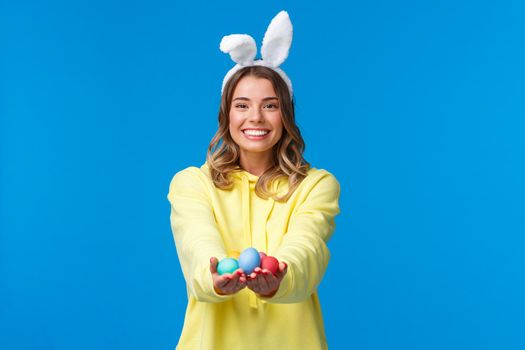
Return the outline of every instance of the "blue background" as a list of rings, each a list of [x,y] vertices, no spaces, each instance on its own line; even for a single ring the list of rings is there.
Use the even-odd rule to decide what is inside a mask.
[[[186,303],[186,292],[169,224],[168,186],[173,175],[185,167],[204,163],[207,147],[216,130],[221,81],[234,62],[218,48],[223,34],[250,33],[259,46],[270,19],[283,9],[288,11],[295,29],[289,58],[282,66],[295,85],[297,120],[307,145],[305,157],[313,166],[331,171],[341,181],[341,211],[331,243],[332,259],[319,291],[330,349],[525,349],[525,185],[524,157],[525,145],[525,7],[521,1],[475,1],[259,2],[76,1],[1,1],[0,92],[0,191],[0,349],[173,349],[180,335]]]

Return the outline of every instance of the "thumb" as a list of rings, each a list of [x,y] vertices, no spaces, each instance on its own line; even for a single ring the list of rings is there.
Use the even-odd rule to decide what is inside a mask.
[[[212,274],[216,274],[217,272],[218,259],[215,257],[211,257],[210,260],[210,271]]]
[[[284,262],[280,261],[282,262],[279,262],[279,274],[281,278],[286,274],[288,267],[288,265]]]

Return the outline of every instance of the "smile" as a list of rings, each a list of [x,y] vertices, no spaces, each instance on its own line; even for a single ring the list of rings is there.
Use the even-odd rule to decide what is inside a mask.
[[[266,138],[270,133],[270,131],[268,130],[256,130],[247,129],[242,131],[242,132],[248,139],[255,140],[260,140]]]

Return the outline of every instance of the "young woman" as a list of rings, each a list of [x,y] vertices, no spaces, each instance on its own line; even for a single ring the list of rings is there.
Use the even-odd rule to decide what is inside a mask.
[[[250,65],[236,70],[225,79],[219,114],[219,127],[209,146],[206,162],[199,167],[189,167],[176,173],[170,184],[168,198],[171,204],[171,226],[181,267],[186,283],[188,300],[183,329],[176,349],[302,349],[327,349],[322,313],[317,290],[324,274],[331,255],[326,245],[335,228],[334,218],[339,212],[340,184],[329,171],[310,167],[303,157],[305,145],[295,121],[294,108],[290,85],[276,69],[261,65]],[[279,262],[279,269],[275,275],[269,271],[257,268],[248,276],[240,269],[231,274],[218,275],[217,262],[227,257],[235,257],[249,246],[276,258]]]

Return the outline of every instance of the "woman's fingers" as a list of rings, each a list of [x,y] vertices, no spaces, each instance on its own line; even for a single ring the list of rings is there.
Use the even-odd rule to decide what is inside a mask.
[[[212,274],[213,275],[218,274],[217,271],[218,259],[215,257],[211,257],[210,260],[210,271]]]
[[[247,284],[249,288],[250,289],[257,293],[260,289],[258,279],[258,274],[254,272],[252,272],[247,280]]]
[[[232,281],[234,280],[235,282],[234,291],[236,292],[244,288],[245,286],[245,279],[242,272],[241,273],[240,269],[234,272],[234,277]]]
[[[245,287],[245,278],[241,272],[237,270],[232,274],[226,274],[219,277],[223,280],[223,287],[219,287],[226,292],[226,293],[231,294],[235,293]]]
[[[279,265],[279,270],[276,275],[280,282],[282,280],[287,272],[288,266],[285,262],[280,262]]]
[[[228,287],[231,280],[231,277],[224,275],[218,277],[216,285],[217,284],[222,290],[226,290]]]
[[[247,282],[247,286],[252,290],[257,293],[263,295],[273,295],[279,288],[281,282],[285,275],[287,271],[287,264],[283,262],[279,262],[279,271],[275,275],[270,271],[266,269],[262,270],[260,268],[256,268],[250,275]]]
[[[246,282],[247,287],[252,290],[253,290],[254,286],[254,283],[252,279],[250,278],[248,278]]]
[[[241,282],[240,281],[240,276],[235,279],[235,284],[233,291],[236,292],[242,289],[243,287]]]
[[[239,277],[239,281],[246,286],[247,282],[247,278],[244,274]]]
[[[250,274],[250,278],[248,278],[247,282],[248,288],[249,288],[256,293],[261,294],[268,294],[271,292],[267,278],[269,276],[265,276],[263,272],[260,268],[256,268],[252,274]]]
[[[262,293],[270,292],[270,281],[269,283],[270,278],[273,278],[273,276],[271,276],[271,272],[267,270],[264,270],[259,277],[259,282],[261,289]],[[269,273],[270,275],[267,274]]]

